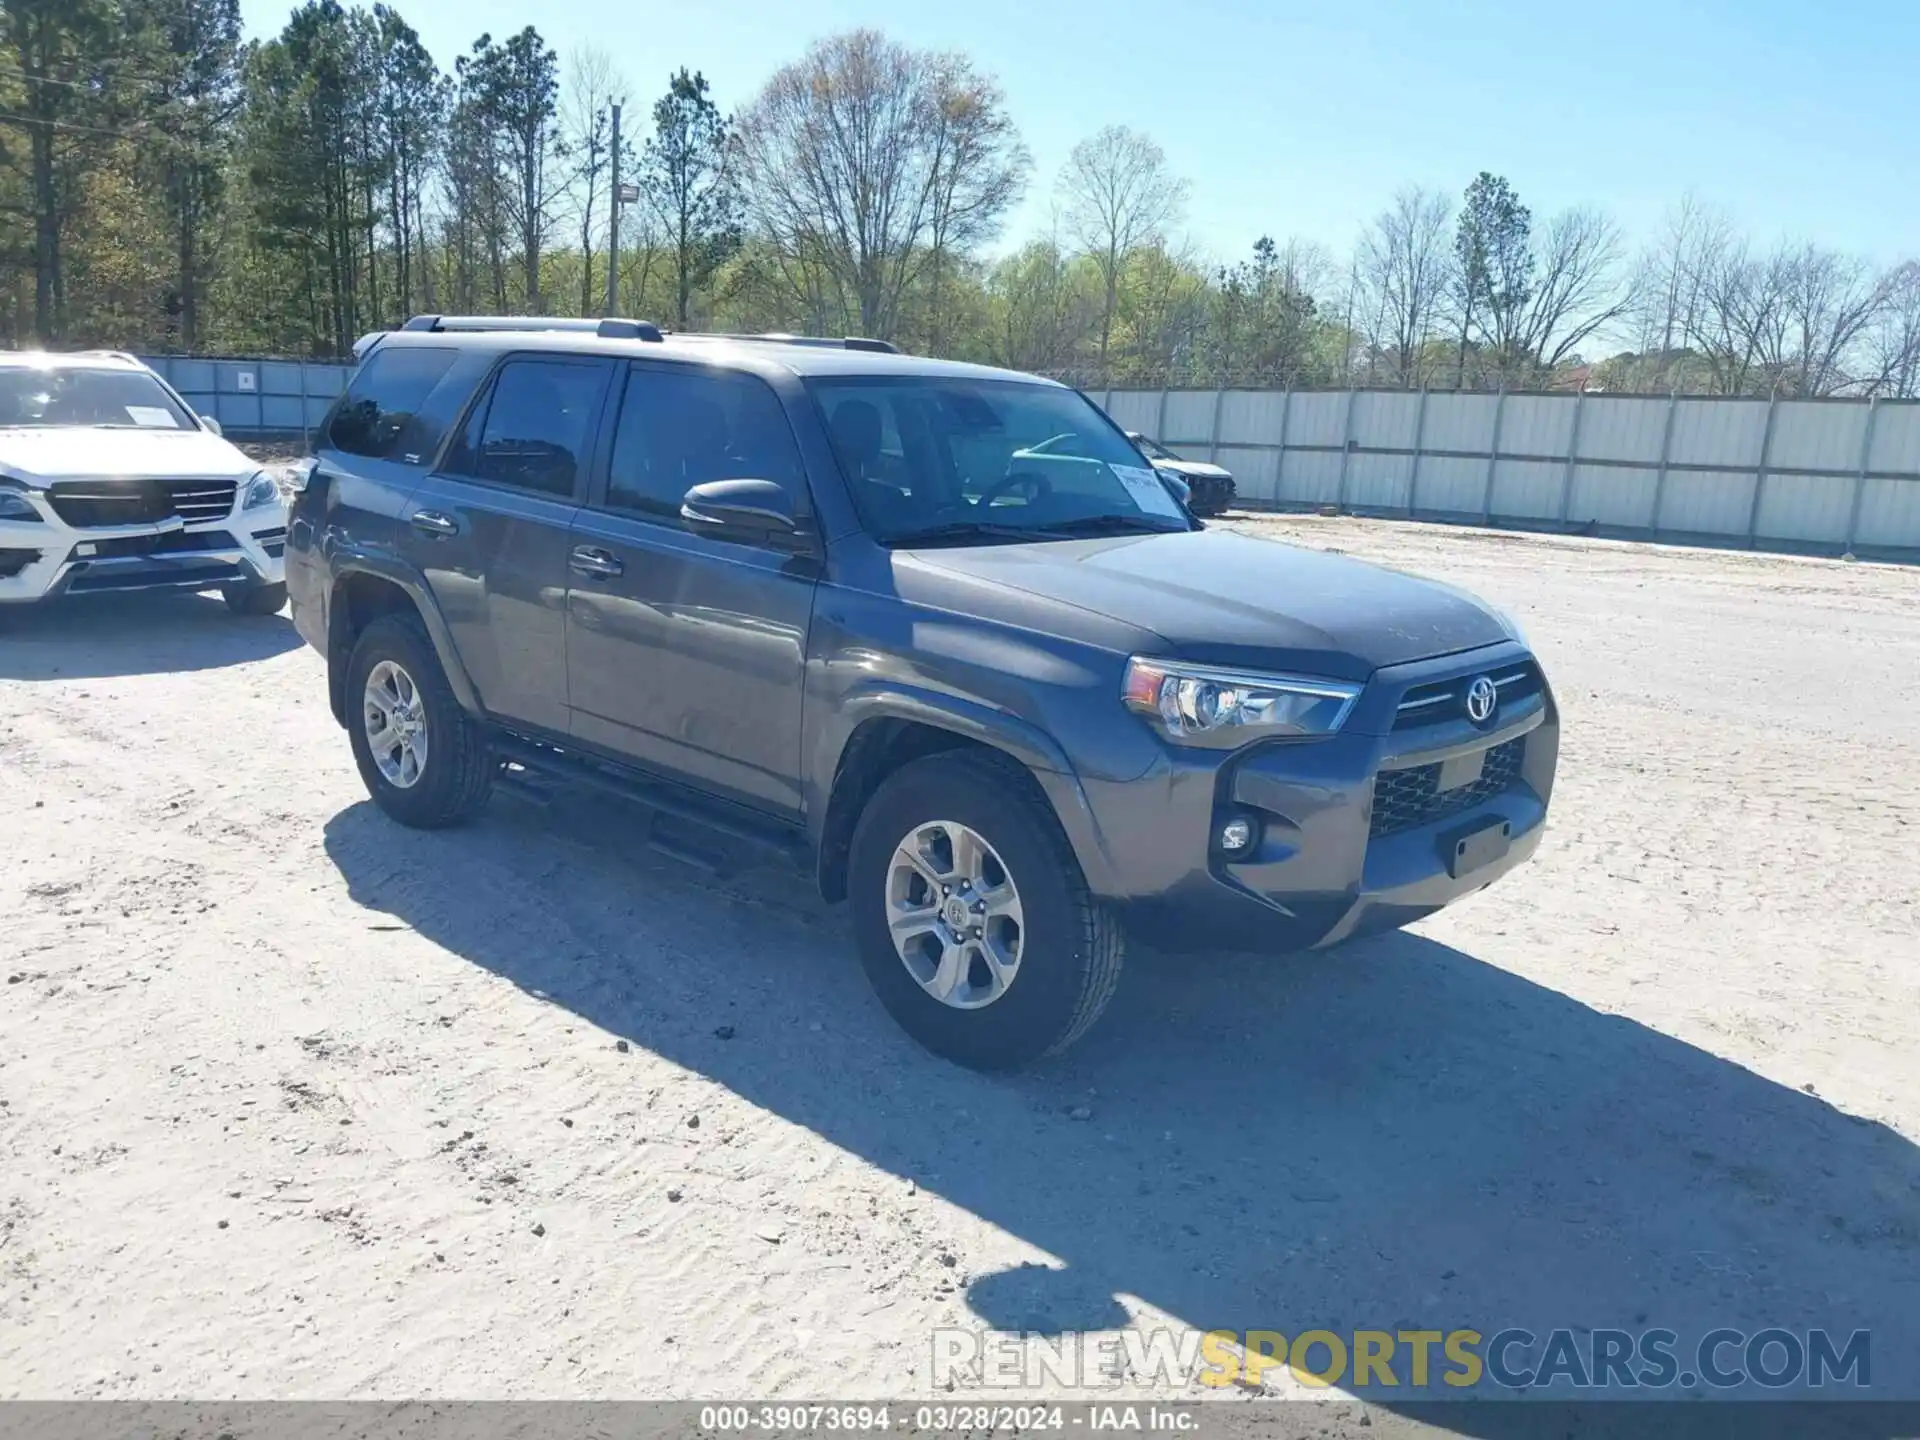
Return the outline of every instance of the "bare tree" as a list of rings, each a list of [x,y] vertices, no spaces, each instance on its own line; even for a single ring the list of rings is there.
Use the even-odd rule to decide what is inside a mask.
[[[1188,183],[1170,173],[1163,150],[1147,136],[1121,126],[1108,126],[1075,146],[1059,179],[1067,233],[1094,259],[1104,285],[1098,356],[1102,371],[1107,365],[1122,269],[1128,256],[1135,250],[1162,238],[1165,230],[1179,221],[1187,198]]]
[[[1864,340],[1864,388],[1867,393],[1890,398],[1913,398],[1920,395],[1920,262],[1909,261],[1895,267],[1881,281],[1882,304]]]
[[[1715,256],[1727,248],[1731,229],[1726,219],[1689,192],[1666,216],[1661,232],[1638,260],[1633,285],[1632,337],[1638,351],[1666,356],[1687,345],[1700,320],[1704,278]]]
[[[595,285],[595,240],[606,231],[607,193],[612,161],[611,108],[625,97],[626,87],[607,52],[595,46],[578,46],[569,53],[560,119],[561,142],[570,161],[569,179],[582,267],[579,314],[596,314],[605,285]]]
[[[1006,110],[1004,94],[993,78],[979,74],[965,55],[952,53],[929,57],[927,75],[933,132],[930,137],[932,190],[927,239],[929,251],[928,349],[938,352],[947,344],[943,287],[951,253],[967,251],[997,234],[1005,214],[1023,194],[1032,161]]]
[[[1365,318],[1361,323],[1374,357],[1388,362],[1393,383],[1406,388],[1416,388],[1425,378],[1425,348],[1433,333],[1450,277],[1449,227],[1453,216],[1447,196],[1415,186],[1398,192],[1391,207],[1380,215],[1363,235],[1355,255],[1355,271]]]
[[[945,197],[968,197],[964,210],[968,232],[982,238],[994,233],[1017,192],[1018,171],[1005,165],[1003,146],[954,147],[943,112],[951,63],[897,44],[875,31],[860,29],[816,43],[800,61],[779,70],[740,119],[741,152],[756,224],[798,297],[826,287],[865,333],[887,339],[898,327],[903,296],[932,263],[931,237]],[[979,132],[1009,135],[996,88],[976,86],[972,94],[985,111],[968,122]],[[948,236],[962,212],[957,207],[948,214]]]
[[[1798,395],[1823,396],[1848,388],[1855,381],[1847,364],[1887,300],[1883,282],[1864,261],[1805,244],[1781,256],[1782,303],[1788,340],[1786,350],[1774,359],[1784,389]]]
[[[1575,208],[1553,216],[1533,250],[1531,296],[1518,315],[1507,353],[1526,360],[1539,372],[1549,372],[1574,355],[1587,340],[1615,322],[1629,308],[1630,292],[1618,280],[1622,248],[1617,226],[1598,210]]]
[[[1765,256],[1756,256],[1742,244],[1719,251],[1702,271],[1702,314],[1690,340],[1708,364],[1716,391],[1729,394],[1772,392],[1820,397],[1874,382],[1873,367],[1864,346],[1897,294],[1898,272],[1876,277],[1864,261],[1804,244],[1786,244]],[[1856,377],[1855,366],[1870,373]]]

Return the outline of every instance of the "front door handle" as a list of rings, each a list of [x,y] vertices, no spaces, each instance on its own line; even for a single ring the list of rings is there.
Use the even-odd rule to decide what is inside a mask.
[[[423,510],[413,514],[410,521],[413,528],[425,535],[440,538],[452,537],[458,534],[460,529],[458,522],[452,518],[440,512]]]
[[[623,563],[608,551],[595,547],[582,546],[573,549],[570,556],[570,567],[575,573],[591,578],[609,578],[621,576],[624,569]]]

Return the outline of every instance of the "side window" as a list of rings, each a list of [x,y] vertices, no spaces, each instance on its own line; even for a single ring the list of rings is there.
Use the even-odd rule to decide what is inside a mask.
[[[465,433],[445,465],[450,473],[562,497],[572,497],[576,479],[585,464],[595,413],[606,372],[605,365],[516,358],[500,367],[491,390],[473,412]]]
[[[744,374],[683,367],[630,367],[623,391],[608,472],[607,505],[678,526],[685,493],[694,485],[721,479],[765,479],[780,483],[804,505],[804,472],[786,416],[775,393],[760,379]]]
[[[329,423],[327,441],[334,448],[349,454],[378,459],[394,459],[411,464],[425,464],[440,440],[444,424],[421,414],[425,401],[456,360],[458,351],[446,347],[388,347],[380,349],[359,369]]]

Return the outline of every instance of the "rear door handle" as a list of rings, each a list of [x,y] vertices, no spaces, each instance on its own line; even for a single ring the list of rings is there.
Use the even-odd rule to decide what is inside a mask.
[[[458,522],[443,513],[423,510],[413,514],[410,523],[415,530],[430,536],[443,538],[458,535],[460,528]]]
[[[620,576],[624,570],[623,562],[607,551],[596,547],[581,546],[573,549],[570,555],[570,568],[576,573],[591,578],[610,578]]]

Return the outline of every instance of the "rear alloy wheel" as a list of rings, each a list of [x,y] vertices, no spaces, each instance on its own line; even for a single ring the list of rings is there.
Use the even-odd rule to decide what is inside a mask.
[[[368,675],[361,714],[369,750],[375,764],[388,783],[402,790],[416,785],[423,774],[428,753],[428,737],[423,700],[417,686],[405,669],[393,660],[381,660]]]
[[[937,754],[910,763],[887,778],[868,801],[855,830],[849,859],[848,886],[861,962],[879,998],[902,1028],[929,1050],[961,1065],[984,1070],[1015,1068],[1071,1045],[1096,1021],[1117,987],[1124,946],[1118,919],[1092,895],[1051,806],[1025,767],[997,752],[968,749]]]
[[[372,799],[392,818],[414,828],[438,828],[461,823],[485,807],[496,767],[484,730],[459,706],[428,637],[415,617],[394,615],[374,620],[358,638],[348,663],[346,696],[349,737],[359,771]]]

